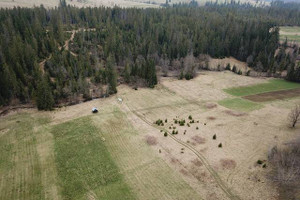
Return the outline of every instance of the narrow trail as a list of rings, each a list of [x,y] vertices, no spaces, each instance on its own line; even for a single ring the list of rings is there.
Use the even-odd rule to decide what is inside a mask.
[[[74,29],[71,31],[66,31],[67,33],[71,33],[71,34],[70,38],[66,40],[63,46],[59,46],[58,49],[61,50],[63,48],[71,53],[72,55],[77,57],[78,55],[70,50],[69,46],[70,42],[72,42],[74,40],[75,36],[75,34],[79,32],[80,31],[96,31],[96,29],[92,28],[88,28],[90,29],[80,29],[76,30]],[[39,63],[39,67],[43,75],[45,73],[45,69],[44,67],[47,60],[51,59],[52,55],[51,53],[50,56]]]
[[[169,137],[179,144],[185,147],[195,154],[201,161],[206,168],[212,176],[216,182],[218,186],[219,186],[229,199],[234,200],[240,200],[240,198],[236,195],[234,195],[226,184],[220,177],[217,172],[213,169],[206,158],[199,152],[193,147],[177,138],[173,135],[166,129],[163,129],[166,133],[167,132]],[[145,117],[129,107],[128,104],[125,104],[129,111],[136,115],[136,116],[149,125],[159,130],[161,130],[161,128],[158,127],[151,122],[146,119]]]
[[[45,64],[47,60],[51,59],[52,55],[51,53],[50,56],[42,61],[42,62],[39,63],[39,67],[43,75],[45,72]]]

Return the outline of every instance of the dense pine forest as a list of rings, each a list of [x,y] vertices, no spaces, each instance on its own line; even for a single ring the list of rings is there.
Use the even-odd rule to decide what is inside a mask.
[[[247,62],[249,66],[258,71],[269,72],[288,70],[288,79],[295,81],[300,81],[300,68],[295,63],[296,57],[299,53],[299,47],[293,46],[294,52],[293,56],[285,53],[285,46],[280,47],[279,53],[274,54],[279,47],[279,25],[300,25],[300,4],[292,3],[273,2],[269,7],[253,7],[247,4],[230,3],[220,4],[208,3],[204,6],[200,7],[193,5],[178,5],[157,9],[117,8],[77,8],[66,5],[65,1],[61,1],[59,7],[52,9],[46,9],[42,6],[33,8],[0,9],[0,105],[9,105],[12,101],[23,103],[35,103],[38,108],[47,110],[62,103],[73,103],[116,93],[118,84],[123,83],[152,87],[157,84],[157,67],[177,70],[182,78],[190,79],[194,76],[195,68],[192,60],[206,53],[215,58],[220,58],[232,56],[239,60]]]

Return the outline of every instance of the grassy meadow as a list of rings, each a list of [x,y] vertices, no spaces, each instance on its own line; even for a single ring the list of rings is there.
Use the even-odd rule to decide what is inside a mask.
[[[274,79],[272,80],[271,80],[267,83],[258,84],[250,86],[238,87],[224,89],[225,92],[234,96],[238,96],[239,97],[244,96],[257,94],[261,93],[270,92],[274,91],[291,89],[300,88],[300,84],[299,83],[284,81],[286,80]]]
[[[280,27],[280,41],[283,42],[284,42],[287,38],[288,42],[293,42],[300,43],[300,27],[298,27],[292,26],[294,27],[287,26],[284,26]]]

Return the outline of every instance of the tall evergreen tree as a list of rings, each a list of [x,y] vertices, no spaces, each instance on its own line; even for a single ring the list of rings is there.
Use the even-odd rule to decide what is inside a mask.
[[[37,89],[37,96],[36,100],[37,106],[39,110],[52,110],[54,105],[54,101],[52,93],[50,86],[48,82],[48,79],[43,76],[41,80],[39,81]]]

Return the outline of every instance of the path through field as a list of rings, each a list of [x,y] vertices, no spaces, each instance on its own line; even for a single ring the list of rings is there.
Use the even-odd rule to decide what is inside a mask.
[[[222,181],[218,174],[211,166],[205,157],[198,151],[190,145],[189,144],[184,142],[172,135],[172,133],[167,129],[163,129],[164,132],[167,132],[169,137],[171,138],[179,144],[187,148],[195,154],[201,161],[210,173],[214,178],[220,188],[221,188],[228,198],[233,200],[236,199],[236,200],[240,199],[238,196],[233,194],[231,190],[226,184],[226,183]],[[126,105],[129,110],[150,126],[151,126],[159,130],[162,130],[162,129],[155,125],[140,114],[137,112],[131,109],[129,105],[128,104]]]

